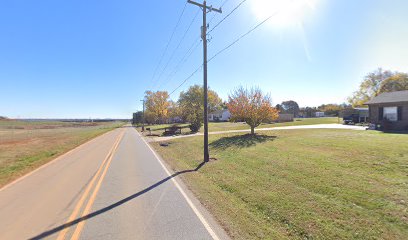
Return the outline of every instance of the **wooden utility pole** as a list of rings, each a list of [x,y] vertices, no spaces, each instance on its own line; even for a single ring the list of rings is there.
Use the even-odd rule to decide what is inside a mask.
[[[143,99],[144,100],[139,100],[143,102],[143,109],[142,124],[142,132],[144,132],[145,118],[145,100]]]
[[[201,31],[201,36],[203,43],[203,73],[204,81],[203,79],[204,85],[204,120],[204,161],[207,162],[209,161],[208,135],[208,95],[207,72],[207,29],[208,29],[206,17],[207,13],[213,11],[220,13],[222,13],[221,7],[220,9],[213,8],[212,6],[207,6],[206,0],[201,4],[190,0],[188,0],[188,3],[198,6],[203,9],[203,25]]]

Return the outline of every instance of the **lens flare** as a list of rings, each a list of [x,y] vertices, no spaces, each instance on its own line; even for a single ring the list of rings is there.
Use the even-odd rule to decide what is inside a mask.
[[[318,0],[253,0],[251,8],[257,19],[262,20],[272,15],[275,15],[270,19],[269,24],[280,28],[295,26],[301,22],[305,16],[308,11],[313,10],[315,5]]]

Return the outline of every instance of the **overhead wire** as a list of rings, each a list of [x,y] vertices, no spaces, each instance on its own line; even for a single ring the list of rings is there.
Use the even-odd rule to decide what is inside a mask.
[[[209,58],[208,62],[209,62],[228,49],[234,45],[248,35],[254,31],[262,25],[268,21],[277,14],[277,12],[273,14],[266,18],[261,22],[257,24],[252,28],[250,30],[243,34],[231,43],[225,47],[223,48],[215,54],[210,58]]]
[[[212,17],[208,23],[209,24],[213,23],[212,22],[218,14],[214,13]],[[221,10],[224,6],[229,0],[224,0],[222,4],[221,3],[220,8]]]
[[[207,62],[208,63],[225,51],[237,43],[245,37],[247,36],[258,28],[264,24],[277,14],[279,12],[275,12],[275,13],[264,19],[264,20],[257,24],[248,31],[247,32],[243,34],[235,40],[212,56]],[[183,80],[183,81],[177,88],[172,91],[170,95],[174,93],[176,91],[182,86],[198,72],[203,66],[202,64],[201,66],[194,71],[190,76]]]
[[[199,37],[191,46],[186,53],[180,60],[175,67],[173,72],[172,72],[167,76],[166,80],[162,82],[157,89],[160,89],[165,86],[170,82],[173,80],[176,75],[181,69],[187,61],[192,55],[195,51],[199,45],[200,41],[201,42]]]
[[[186,2],[179,17],[175,27],[174,28],[171,35],[169,40],[166,45],[165,49],[162,54],[158,63],[154,71],[153,75],[151,79],[151,82],[153,82],[156,76],[158,70],[167,52],[171,42],[178,27],[181,21],[182,17],[183,16],[187,6],[188,2]]]
[[[195,51],[199,45],[200,41],[200,37],[198,37],[195,42],[194,42],[186,53],[181,59],[176,66],[174,71],[168,75],[167,80],[161,84],[159,85],[158,89],[159,89],[164,86],[167,85],[168,82],[171,81],[178,72],[191,56]],[[176,88],[176,90],[180,87],[193,76],[190,75],[190,77],[185,79],[180,86]],[[220,6],[220,8],[221,8],[230,0],[224,0]],[[213,16],[208,23],[209,24],[214,20],[217,14],[214,14]],[[192,75],[194,75],[198,70],[197,68]],[[237,7],[233,10],[234,12],[237,8]],[[200,10],[201,9],[197,10],[200,11]],[[230,12],[229,16],[231,14]],[[202,67],[201,65],[200,69]],[[172,93],[174,92],[173,90]]]
[[[201,69],[202,69],[203,65],[200,65],[197,69],[186,78],[185,78],[181,84],[177,87],[169,94],[170,96],[181,87],[190,79]]]
[[[210,30],[209,30],[207,34],[209,34],[213,31],[222,23],[229,17],[243,4],[248,0],[242,0],[237,6],[222,19]]]
[[[156,83],[159,83],[160,80],[165,71],[169,65],[170,63],[173,59],[175,55],[175,54],[180,47],[184,40],[187,34],[191,28],[191,27],[197,18],[198,15],[200,11],[200,9],[198,9],[194,17],[190,23],[188,27],[184,33],[178,44],[170,56],[170,57],[166,63],[166,64],[159,75],[157,80]]]

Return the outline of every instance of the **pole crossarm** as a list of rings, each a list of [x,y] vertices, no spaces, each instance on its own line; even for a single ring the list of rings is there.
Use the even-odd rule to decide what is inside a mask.
[[[202,8],[205,8],[209,10],[210,11],[214,11],[220,13],[222,13],[222,9],[221,8],[217,9],[218,8],[214,8],[211,6],[205,6],[202,4],[189,0],[188,1],[188,3],[198,6]]]

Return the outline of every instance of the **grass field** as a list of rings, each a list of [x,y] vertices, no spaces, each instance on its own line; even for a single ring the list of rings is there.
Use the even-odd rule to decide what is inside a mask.
[[[182,174],[181,176],[206,207],[212,212],[233,238],[240,239],[406,239],[408,233],[408,135],[398,134],[387,134],[371,131],[329,130],[284,130],[265,132],[255,137],[234,134],[210,135],[210,146],[211,156],[217,159],[205,165],[198,172]],[[202,160],[202,136],[171,140],[169,147],[160,147],[157,142],[151,144],[175,171],[194,169]]]
[[[306,125],[323,124],[342,123],[342,121],[336,117],[329,117],[325,118],[299,118],[292,122],[281,123],[267,124],[262,124],[257,128],[268,128],[285,126]],[[209,132],[223,131],[234,130],[239,130],[250,129],[249,125],[243,123],[219,122],[209,122]],[[147,125],[146,128],[150,128],[152,132],[152,135],[160,135],[164,132],[164,128],[172,126],[172,124],[162,124],[160,125]],[[179,126],[183,128],[182,131],[183,134],[190,134],[189,124],[179,124]],[[200,132],[204,131],[201,127]]]
[[[0,122],[0,187],[38,167],[73,148],[97,136],[122,125],[122,123],[77,123],[55,122],[31,122],[6,120]]]

